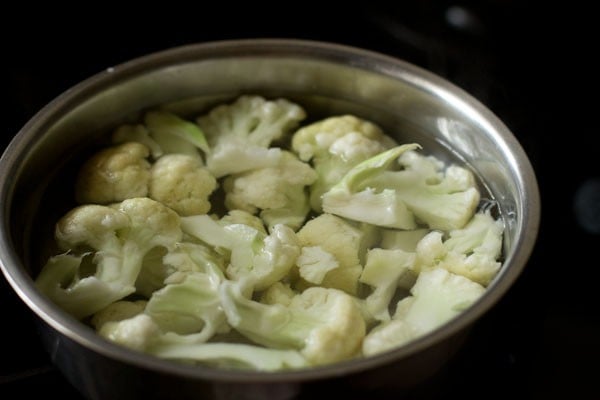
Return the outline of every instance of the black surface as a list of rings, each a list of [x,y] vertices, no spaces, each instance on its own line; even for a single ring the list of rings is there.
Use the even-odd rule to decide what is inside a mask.
[[[466,397],[593,398],[599,395],[594,381],[598,372],[600,321],[598,294],[599,197],[598,94],[597,25],[591,12],[574,4],[540,5],[525,2],[488,0],[481,2],[413,1],[384,6],[372,4],[342,11],[324,11],[306,3],[288,3],[269,9],[258,4],[242,7],[229,5],[216,9],[177,8],[175,4],[163,5],[149,16],[144,12],[130,14],[104,3],[102,9],[76,9],[77,16],[56,18],[39,9],[18,11],[2,16],[19,28],[2,28],[4,110],[0,142],[3,148],[26,121],[46,103],[77,82],[108,67],[141,55],[178,45],[211,40],[251,37],[292,37],[332,41],[372,49],[413,62],[452,81],[482,101],[508,125],[529,155],[540,182],[543,210],[539,241],[524,273],[502,301],[474,326],[473,334],[459,354],[437,376],[411,392],[409,397],[422,399]],[[31,313],[18,299],[4,279],[0,277],[0,303],[3,309],[0,339],[4,349],[0,362],[0,398],[23,398],[43,392],[57,399],[79,399],[78,395],[50,363],[31,324]],[[373,393],[372,398],[398,398],[398,393]],[[355,396],[339,393],[348,399]]]

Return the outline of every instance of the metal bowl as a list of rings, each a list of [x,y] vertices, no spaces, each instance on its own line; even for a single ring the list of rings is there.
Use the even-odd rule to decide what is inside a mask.
[[[86,397],[97,399],[130,398],[291,398],[336,387],[361,389],[386,385],[407,387],[432,375],[459,347],[471,325],[502,298],[524,268],[536,240],[540,212],[539,193],[532,167],[517,140],[496,116],[468,94],[443,79],[403,61],[364,50],[319,42],[287,40],[245,40],[208,43],[181,47],[143,57],[103,71],[65,92],[35,115],[14,138],[0,160],[0,198],[2,227],[0,233],[0,260],[4,275],[18,294],[37,316],[42,339],[54,363]],[[480,300],[454,320],[408,345],[377,356],[306,370],[266,373],[218,369],[172,363],[128,350],[103,340],[94,331],[65,313],[36,290],[33,281],[46,254],[40,242],[51,234],[52,222],[73,204],[71,188],[73,167],[112,127],[136,117],[143,110],[168,103],[179,112],[196,112],[244,93],[255,93],[270,97],[281,96],[301,103],[313,117],[349,112],[375,121],[400,142],[417,141],[427,150],[443,158],[460,158],[477,172],[484,189],[497,201],[506,225],[502,269]]]

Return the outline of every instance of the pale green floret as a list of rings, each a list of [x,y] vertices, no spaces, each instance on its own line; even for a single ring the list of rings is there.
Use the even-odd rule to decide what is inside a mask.
[[[318,212],[322,212],[321,196],[333,186],[338,183],[351,168],[361,162],[396,145],[393,139],[383,133],[379,127],[370,122],[351,115],[345,115],[328,118],[299,129],[292,137],[292,148],[299,156],[302,161],[311,161],[318,175],[317,181],[311,186],[310,195],[310,202],[312,209]]]
[[[269,305],[253,301],[243,295],[239,285],[226,281],[221,287],[222,303],[230,325],[256,343],[275,348],[299,350],[310,364],[318,365],[340,361],[357,355],[365,333],[365,324],[360,311],[352,297],[339,290],[316,287],[310,288],[292,299],[288,307],[279,304]]]
[[[390,149],[356,165],[343,177],[341,181],[329,189],[322,197],[323,210],[328,213],[335,214],[346,218],[379,226],[393,228],[412,229],[417,227],[412,213],[408,209],[398,191],[385,187],[376,188],[369,183],[376,179],[385,172],[398,157],[405,152],[420,147],[416,144],[407,144]]]
[[[415,284],[411,290],[414,299],[402,319],[409,324],[416,334],[422,335],[432,331],[458,315],[472,305],[485,291],[484,287],[462,276],[453,274],[444,269],[434,268],[420,273]]]
[[[424,269],[435,267],[441,267],[453,273],[461,275],[482,285],[487,286],[496,275],[502,264],[496,260],[500,257],[502,246],[503,225],[501,220],[494,220],[489,213],[476,213],[469,223],[463,228],[450,231],[448,239],[444,240],[442,234],[438,232],[432,232],[423,238],[417,247],[417,264],[419,268]]]
[[[302,247],[319,246],[325,251],[334,256],[339,264],[338,268],[333,269],[326,274],[320,285],[326,287],[340,289],[352,295],[356,295],[358,287],[358,279],[362,271],[361,258],[361,251],[365,235],[363,231],[353,226],[341,218],[330,214],[322,214],[308,222],[296,233]]]
[[[399,319],[394,319],[380,324],[371,330],[366,336],[362,344],[362,352],[364,356],[372,356],[398,347],[410,341],[415,338],[415,334],[408,323]]]
[[[157,159],[163,155],[163,151],[159,144],[150,136],[150,133],[144,125],[140,124],[134,125],[122,125],[113,132],[112,139],[112,143],[119,144],[129,142],[138,142],[144,145],[149,149],[153,159]]]
[[[123,285],[118,282],[105,282],[94,276],[78,277],[79,271],[83,256],[76,256],[68,254],[52,256],[44,266],[36,280],[36,287],[56,304],[70,314],[79,319],[90,315],[104,308],[110,304],[127,296],[136,289],[132,286]]]
[[[256,290],[262,290],[285,277],[295,263],[296,259],[300,253],[300,245],[295,233],[287,226],[280,224],[274,226],[269,235],[243,224],[232,224],[223,226],[208,216],[203,216],[182,217],[182,229],[187,233],[206,243],[225,250],[229,253],[229,264],[226,271],[230,279],[239,280],[243,278],[250,279]]]
[[[196,334],[196,341],[203,342],[211,338],[215,333],[227,330],[226,323],[226,318],[220,304],[219,293],[219,287],[223,278],[221,273],[221,279],[215,279],[215,274],[195,272],[187,274],[182,282],[168,284],[162,289],[154,293],[148,302],[146,313],[151,316],[163,332],[172,332],[183,335]]]
[[[150,132],[152,137],[160,146],[165,154],[185,154],[200,159],[199,149],[208,154],[210,150],[204,133],[196,123],[185,120],[170,112],[157,110],[159,111],[151,111],[145,114],[144,119],[147,128]]]
[[[150,177],[150,164],[146,158],[150,155],[147,147],[140,143],[128,142],[104,149],[95,154],[84,163],[79,172],[75,187],[75,195],[77,203],[108,204],[130,198],[147,196],[148,191],[148,185]]]
[[[273,166],[278,163],[282,152],[278,149],[271,147],[272,143],[282,139],[304,119],[306,115],[301,107],[284,99],[269,101],[259,96],[241,96],[233,103],[219,106],[213,109],[207,114],[198,118],[197,122],[205,133],[212,152],[207,156],[207,165],[209,169],[217,178],[234,173],[239,173],[253,169]]]
[[[318,285],[322,283],[327,273],[339,267],[339,262],[333,255],[325,250],[320,246],[306,246],[301,249],[300,254],[296,261],[300,276],[309,283]]]
[[[394,190],[399,200],[404,202],[409,211],[422,223],[432,229],[447,230],[462,228],[473,216],[480,198],[473,175],[468,169],[452,165],[443,171],[443,163],[435,158],[422,156],[413,151],[409,151],[400,156],[399,162],[403,169],[398,171],[384,171],[371,177],[365,184],[381,191],[388,189]]]
[[[363,342],[363,354],[368,355],[380,353],[403,345],[436,329],[461,313],[475,302],[485,291],[484,287],[462,276],[453,274],[441,268],[435,268],[420,273],[415,284],[411,290],[412,296],[404,299],[399,302],[393,319],[383,323],[371,331],[365,338]]]
[[[211,206],[208,198],[217,187],[216,180],[197,158],[182,154],[167,154],[156,161],[151,168],[151,177],[149,183],[149,197],[162,203],[174,210],[182,216],[204,214],[210,210]]]
[[[96,269],[95,274],[81,278],[79,272],[83,256],[60,255],[50,258],[37,279],[37,287],[58,304],[77,318],[82,318],[97,312],[110,304],[135,292],[135,283],[140,272],[145,255],[154,248],[160,246],[170,250],[181,238],[182,233],[179,227],[179,217],[174,211],[155,201],[147,198],[135,198],[126,200],[110,207],[94,205],[79,206],[68,213],[56,224],[55,237],[60,247],[64,249],[91,251]]]
[[[310,209],[308,198],[305,188],[314,182],[317,176],[314,170],[307,164],[297,159],[295,155],[289,152],[283,151],[279,162],[274,166],[256,169],[239,174],[229,176],[224,182],[224,189],[226,194],[225,205],[229,210],[240,209],[255,214],[260,210],[260,215],[269,228],[280,223],[285,224],[296,230],[302,226]]]
[[[367,309],[376,320],[385,321],[390,319],[389,305],[399,286],[408,289],[414,284],[416,277],[414,270],[415,257],[415,253],[409,253],[399,249],[389,250],[377,248],[370,250],[367,254],[367,259],[362,273],[359,280],[373,288],[372,292],[365,300],[365,304]]]

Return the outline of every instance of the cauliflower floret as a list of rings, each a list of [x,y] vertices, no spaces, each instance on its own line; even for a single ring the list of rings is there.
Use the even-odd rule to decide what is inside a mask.
[[[408,289],[415,283],[416,275],[413,270],[415,261],[415,254],[398,249],[391,250],[387,249],[374,248],[368,251],[365,265],[359,280],[373,288],[372,292],[365,300],[365,305],[367,309],[376,320],[390,320],[389,305],[398,287]]]
[[[162,247],[171,251],[177,242],[181,240],[182,234],[179,224],[179,216],[169,208],[149,198],[132,198],[111,206],[89,205],[80,206],[67,213],[57,224],[55,234],[56,242],[64,249],[82,253],[78,255],[64,254],[51,257],[36,280],[37,287],[55,302],[76,317],[81,318],[91,315],[111,304],[135,292],[135,284],[142,267],[144,258],[153,248]],[[96,268],[93,274],[81,274],[81,267],[85,255],[93,255],[92,261]]]
[[[183,216],[205,214],[212,208],[208,198],[217,186],[216,180],[208,170],[204,168],[198,159],[187,155],[179,154],[167,154],[156,161],[150,170],[151,174],[149,186],[149,197],[163,203]]]
[[[243,172],[249,170],[276,165],[281,154],[278,148],[269,148],[273,142],[280,139],[298,124],[306,115],[301,107],[284,99],[268,101],[259,96],[241,96],[233,103],[216,107],[207,114],[196,120],[206,135],[211,150],[207,158],[207,165],[210,171],[218,178],[229,174]]]
[[[343,217],[384,227],[406,229],[415,229],[418,221],[433,229],[448,230],[462,228],[473,215],[478,204],[480,196],[473,174],[465,168],[453,166],[443,171],[443,163],[435,158],[421,156],[412,150],[420,147],[414,143],[393,148],[367,160],[354,167],[334,186],[322,196],[324,210]],[[399,170],[390,167],[397,157],[403,169]]]
[[[420,147],[416,144],[407,144],[395,147],[379,154],[360,163],[349,170],[342,179],[329,189],[322,197],[322,207],[325,212],[338,215],[349,219],[379,226],[406,229],[414,229],[416,225],[413,215],[408,209],[404,202],[396,191],[384,186],[378,188],[372,187],[371,182],[384,173],[401,154],[412,149]]]
[[[296,261],[299,271],[299,275],[308,282],[315,284],[321,284],[328,272],[339,267],[339,262],[333,255],[319,246],[306,246],[303,247],[299,256]]]
[[[502,264],[498,261],[501,253],[502,243],[503,225],[501,220],[494,220],[488,212],[476,213],[469,223],[463,228],[450,231],[447,238],[444,242],[442,233],[435,231],[428,234],[418,243],[416,251],[417,255],[417,267],[423,270],[428,268],[439,267],[468,278],[482,285],[487,286],[497,273]]]
[[[310,202],[312,209],[318,212],[322,212],[321,196],[342,179],[345,174],[354,166],[367,159],[395,145],[395,141],[383,133],[379,127],[370,122],[351,115],[344,115],[325,119],[302,128],[295,132],[292,139],[292,148],[303,161],[312,161],[314,167],[318,177],[310,189]]]
[[[426,157],[411,150],[401,155],[398,160],[403,169],[399,171],[385,171],[368,180],[367,184],[379,190],[386,189],[394,190],[398,198],[405,203],[407,208],[420,221],[432,229],[447,230],[462,228],[472,217],[476,210],[480,197],[473,174],[468,169],[453,165],[444,170],[444,164],[433,157]]]
[[[146,159],[149,155],[149,149],[141,143],[133,142],[128,142],[101,150],[84,163],[77,178],[76,187],[76,200],[80,203],[108,204],[121,201],[130,198],[147,196],[148,191],[148,185],[150,178],[150,164]]]
[[[441,268],[434,268],[420,273],[415,284],[411,290],[412,295],[401,300],[396,307],[396,312],[392,320],[384,322],[372,330],[365,338],[363,342],[363,354],[368,355],[380,353],[405,344],[434,330],[461,313],[475,302],[485,291],[484,287],[459,275],[452,274]]]
[[[340,266],[327,272],[321,283],[323,287],[337,288],[353,295],[357,294],[358,279],[362,271],[360,256],[364,235],[363,231],[352,226],[342,219],[330,214],[323,214],[307,222],[297,234],[300,244],[305,247],[319,246],[328,253],[334,256]]]
[[[294,265],[297,258],[300,253],[300,245],[295,233],[292,229],[282,224],[275,225],[269,235],[250,226],[236,223],[228,225],[215,221],[207,215],[198,215],[187,217],[182,217],[182,229],[188,234],[229,254],[229,264],[226,269],[227,275],[232,280],[250,280],[255,290],[263,290],[286,276]]]
[[[310,209],[305,187],[313,183],[317,176],[313,169],[307,164],[298,160],[291,152],[282,152],[282,157],[276,166],[257,169],[228,177],[223,184],[226,194],[225,203],[228,209],[240,209],[255,214],[258,209],[262,210],[260,215],[269,228],[280,223],[285,224],[296,230],[302,225]]]
[[[277,304],[272,305],[260,303],[247,298],[243,295],[240,285],[225,281],[221,287],[222,304],[230,324],[247,337],[255,342],[269,347],[297,349],[310,363],[318,365],[339,361],[357,355],[366,331],[365,323],[360,310],[353,298],[342,291],[317,287],[307,289],[303,293],[292,298],[288,306]]]
[[[222,217],[219,222],[224,225],[243,224],[251,227],[262,233],[267,234],[263,221],[258,217],[246,211],[238,209],[229,210],[228,214]]]

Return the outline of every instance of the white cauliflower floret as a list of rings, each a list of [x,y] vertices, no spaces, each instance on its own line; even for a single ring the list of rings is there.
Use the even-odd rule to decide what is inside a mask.
[[[457,316],[473,304],[485,291],[484,287],[462,276],[453,274],[442,268],[434,268],[420,273],[415,284],[411,290],[414,299],[401,319],[409,324],[416,334],[422,335],[432,331],[451,319]]]
[[[365,305],[367,309],[375,319],[384,321],[390,319],[389,310],[389,305],[396,292],[397,287],[408,289],[414,284],[416,277],[414,272],[415,254],[398,249],[389,250],[385,249],[375,248],[368,251],[365,265],[359,280],[373,288],[372,292],[365,300]]]
[[[398,161],[404,169],[397,171],[385,171],[369,180],[368,184],[377,189],[393,189],[400,200],[404,202],[409,211],[420,221],[432,229],[447,230],[462,228],[472,217],[479,202],[480,196],[473,174],[468,169],[453,165],[444,170],[444,164],[435,158],[421,155],[413,151],[408,151],[400,156]]]
[[[348,359],[358,354],[366,329],[360,309],[352,297],[339,290],[316,287],[307,289],[303,293],[292,298],[288,306],[277,304],[272,305],[256,302],[243,296],[240,286],[226,281],[221,287],[222,303],[230,325],[255,342],[269,347],[297,349],[312,364],[320,365]]]
[[[253,228],[262,233],[267,234],[263,221],[258,217],[246,211],[239,209],[230,210],[230,211],[218,221],[224,225],[241,224],[249,226]]]
[[[328,271],[322,281],[320,286],[340,289],[354,296],[357,292],[358,279],[362,271],[360,256],[361,250],[363,246],[364,232],[354,227],[342,219],[330,214],[323,214],[307,222],[297,234],[300,244],[305,247],[318,246],[331,255],[338,261],[339,267]]]
[[[485,291],[484,287],[464,277],[450,273],[444,269],[436,268],[421,272],[411,291],[412,296],[405,298],[398,303],[395,315],[391,321],[384,322],[372,330],[365,338],[363,342],[363,354],[368,355],[380,353],[405,344],[434,330],[458,315],[473,304]]]
[[[248,225],[238,223],[226,224],[214,220],[207,215],[198,215],[182,218],[182,229],[188,234],[227,253],[229,257],[229,263],[226,269],[228,278],[235,280],[249,279],[255,290],[262,290],[285,277],[293,266],[300,252],[300,245],[295,233],[292,229],[282,224],[275,225],[269,235]]]
[[[296,261],[300,276],[308,282],[314,284],[318,285],[322,283],[327,273],[339,267],[339,262],[333,255],[325,250],[320,246],[307,246],[303,247],[299,256]]]
[[[167,154],[156,161],[150,170],[151,174],[149,185],[149,197],[164,204],[183,216],[202,214],[206,213],[212,208],[208,198],[217,186],[216,180],[197,158],[181,154]]]
[[[288,225],[293,229],[297,229],[301,226],[310,210],[305,187],[313,183],[317,176],[313,169],[307,164],[297,159],[292,153],[282,152],[281,160],[275,166],[257,169],[240,174],[230,176],[223,182],[226,195],[225,203],[228,209],[240,209],[254,214],[261,209],[260,217],[264,220],[268,227],[281,223]]]
[[[448,234],[449,238],[444,241],[442,233],[435,231],[428,234],[417,244],[417,265],[421,270],[436,267],[444,268],[453,273],[464,276],[486,287],[496,275],[502,264],[498,260],[501,254],[502,244],[503,225],[501,220],[493,220],[489,212],[475,214],[470,222],[462,229],[451,230]]]
[[[278,148],[268,148],[274,142],[282,138],[306,116],[304,110],[299,106],[285,99],[269,101],[259,96],[241,96],[233,103],[216,107],[207,114],[196,119],[206,136],[211,149],[207,159],[207,165],[210,171],[218,178],[229,174],[243,172],[249,170],[276,165],[281,154]]]
[[[80,203],[109,204],[130,198],[147,196],[148,191],[148,185],[150,178],[150,164],[146,159],[149,155],[149,149],[141,143],[133,142],[128,142],[101,150],[84,163],[77,178],[76,187],[76,200]]]
[[[63,254],[51,257],[40,273],[36,281],[37,287],[55,302],[76,317],[81,318],[91,315],[135,292],[135,283],[142,268],[144,258],[153,248],[162,247],[171,251],[177,242],[181,240],[182,234],[179,224],[179,217],[173,210],[149,198],[132,198],[111,206],[89,205],[80,206],[72,210],[58,221],[55,232],[56,241],[62,249],[80,253],[80,255]],[[86,255],[92,256],[92,261],[96,268],[94,274],[82,276],[81,271],[82,261]]]
[[[355,166],[334,186],[322,196],[324,211],[358,221],[365,222],[388,228],[416,229],[418,221],[432,229],[448,230],[462,228],[472,217],[479,202],[480,194],[476,187],[473,174],[465,168],[453,166],[444,171],[442,162],[432,157],[424,157],[411,150],[421,147],[414,143],[393,148],[377,155]],[[392,162],[397,158],[403,169],[392,168]]]
[[[322,206],[324,211],[349,219],[379,226],[406,229],[414,229],[416,225],[413,214],[409,210],[397,191],[382,185],[377,189],[371,182],[383,174],[400,155],[415,148],[420,147],[416,144],[404,144],[381,153],[360,163],[349,170],[343,178],[322,195]]]
[[[322,212],[321,196],[344,177],[343,176],[355,165],[385,150],[395,146],[394,140],[384,134],[380,128],[369,121],[364,120],[351,115],[344,115],[324,119],[302,128],[295,132],[292,138],[292,148],[302,161],[311,161],[318,175],[317,179],[310,189],[310,202],[312,209],[318,212]]]
[[[362,346],[362,352],[364,356],[370,356],[384,352],[400,346],[410,341],[415,338],[415,334],[408,323],[402,320],[395,319],[380,324],[371,330],[364,339]]]

